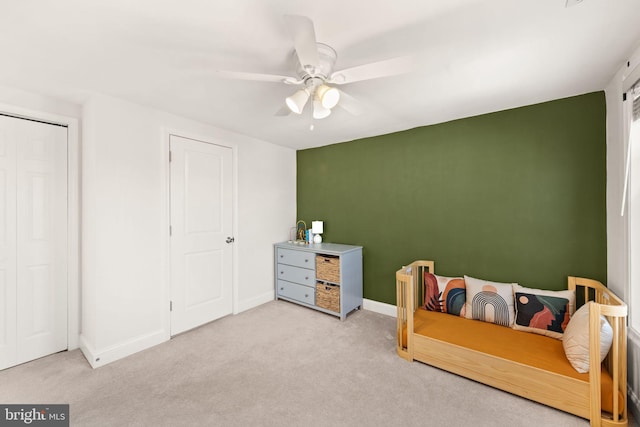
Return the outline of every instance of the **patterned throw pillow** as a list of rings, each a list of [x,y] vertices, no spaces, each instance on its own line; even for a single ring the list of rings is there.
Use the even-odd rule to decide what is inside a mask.
[[[424,303],[423,308],[430,311],[437,311],[464,317],[465,297],[466,296],[465,283],[463,278],[455,278],[439,276],[426,272],[424,274],[424,287],[423,291],[424,299]]]
[[[563,334],[575,309],[575,292],[570,290],[558,291],[552,291],[528,288],[517,285],[513,286],[516,313],[516,317],[513,329],[520,330],[541,334],[558,339],[562,339]]]
[[[506,283],[492,282],[474,278],[465,275],[466,295],[466,299],[465,318],[472,319],[493,323],[511,328],[515,316],[513,294],[513,287],[514,283]]]

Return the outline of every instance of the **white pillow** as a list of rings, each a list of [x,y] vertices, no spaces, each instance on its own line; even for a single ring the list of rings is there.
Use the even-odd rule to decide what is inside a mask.
[[[513,292],[513,286],[516,283],[508,283],[492,282],[467,276],[465,275],[466,296],[465,315],[466,319],[474,319],[509,327],[513,325],[515,316]]]
[[[571,318],[562,338],[563,347],[567,358],[576,371],[580,373],[589,373],[589,311],[593,302],[589,301],[577,310]],[[611,327],[605,317],[600,315],[600,364],[608,353],[612,344],[613,336],[613,332]]]

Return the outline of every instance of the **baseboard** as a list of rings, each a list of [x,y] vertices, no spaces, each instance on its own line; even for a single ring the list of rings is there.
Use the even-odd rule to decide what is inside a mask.
[[[96,353],[92,346],[87,342],[86,338],[82,335],[80,335],[79,340],[79,347],[82,353],[87,361],[91,366],[95,368],[95,366],[93,366],[92,361],[96,359],[95,353],[96,355]]]
[[[364,299],[363,302],[363,309],[394,317],[397,317],[397,306],[372,300]]]
[[[628,390],[628,394],[629,410],[633,423],[630,423],[630,426],[636,427],[640,426],[640,400],[638,396],[629,388]]]
[[[167,341],[166,333],[161,330],[128,341],[102,350],[97,350],[90,345],[85,338],[81,334],[80,341],[80,349],[92,368],[97,368],[123,358],[161,343]]]
[[[97,350],[90,345],[85,337],[81,335],[79,341],[79,347],[92,368],[97,368],[112,362],[167,341],[166,334],[162,331],[157,331],[102,350]],[[238,303],[236,314],[253,308],[274,300],[274,292],[271,291],[255,297]],[[394,317],[396,317],[397,310],[396,306],[372,300],[363,299],[363,309]]]
[[[640,335],[632,328],[628,328],[627,339],[628,337],[627,348],[627,352],[628,392],[628,405],[630,418],[633,418],[634,423],[629,425],[638,427],[640,424],[640,343]]]
[[[389,304],[367,299],[363,299],[363,309],[394,317],[397,317],[397,306]],[[254,308],[258,306],[274,300],[275,296],[274,291],[271,291],[245,301],[239,302],[235,314]]]
[[[633,418],[634,423],[629,425],[640,426],[640,371],[640,335],[632,328],[628,328],[627,361],[628,383],[628,403],[630,416]]]
[[[236,314],[251,309],[274,300],[275,298],[275,294],[274,289],[270,291],[265,293],[261,295],[257,296],[245,301],[239,301],[236,307],[236,311],[233,313]]]

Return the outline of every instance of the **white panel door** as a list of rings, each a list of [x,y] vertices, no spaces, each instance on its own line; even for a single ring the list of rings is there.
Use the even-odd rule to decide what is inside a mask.
[[[5,185],[4,215],[0,218],[4,225],[5,242],[12,246],[9,250],[13,255],[0,262],[5,267],[4,286],[6,295],[5,306],[11,306],[4,312],[5,336],[14,337],[12,348],[7,347],[0,359],[0,369],[67,349],[67,130],[63,127],[27,120],[0,116],[0,129],[6,131],[4,140],[5,152],[13,154],[4,158],[5,165],[13,164],[12,169],[6,168],[8,178]]]
[[[171,163],[170,169],[171,263],[171,336],[232,313],[232,244],[228,241],[232,235],[232,149],[172,135],[170,139]]]

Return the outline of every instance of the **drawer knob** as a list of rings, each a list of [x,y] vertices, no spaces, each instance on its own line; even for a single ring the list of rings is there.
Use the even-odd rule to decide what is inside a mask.
[[[283,270],[282,272],[281,270],[280,274],[284,274]]]
[[[305,298],[308,298],[308,294],[305,294]]]
[[[306,280],[310,279],[307,277],[309,276],[305,277],[305,281]]]
[[[280,290],[284,290],[283,286],[282,288],[281,286]]]

